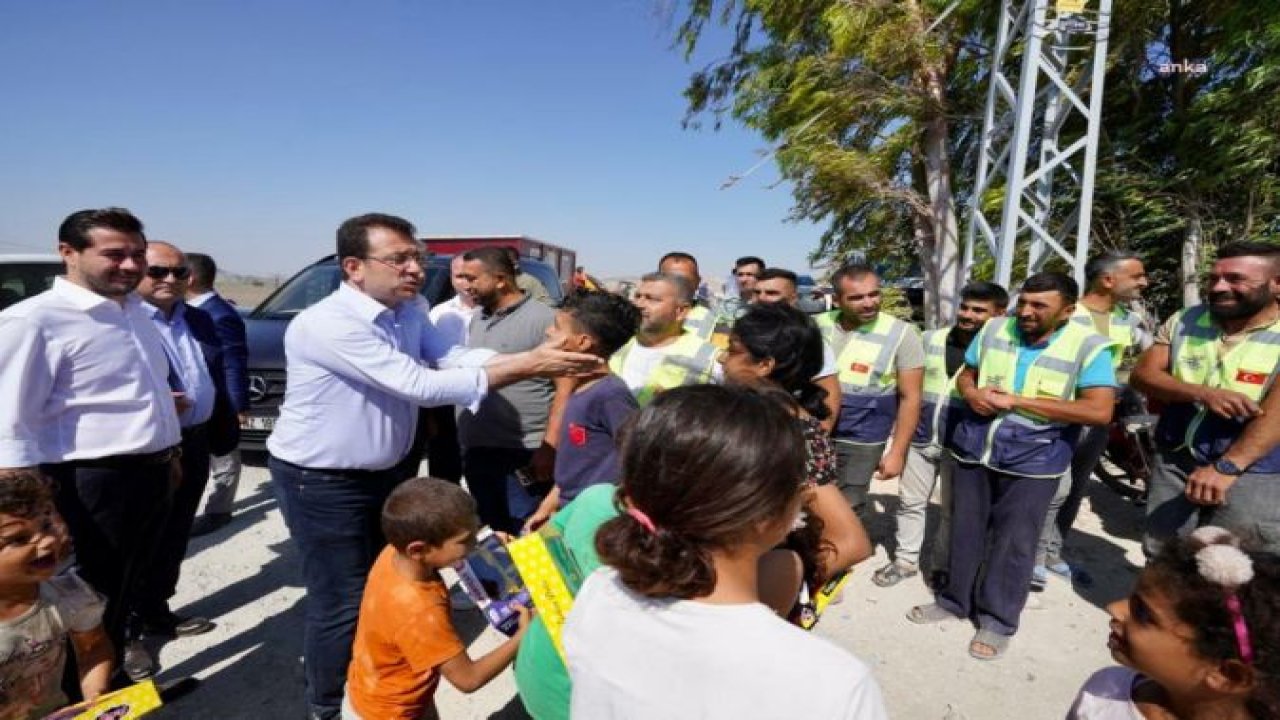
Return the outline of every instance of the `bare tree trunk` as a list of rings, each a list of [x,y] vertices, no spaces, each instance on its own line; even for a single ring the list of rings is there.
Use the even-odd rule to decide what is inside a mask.
[[[1203,230],[1201,221],[1197,216],[1193,216],[1187,226],[1182,247],[1181,258],[1180,278],[1182,289],[1183,307],[1190,307],[1201,302],[1199,287],[1200,262]]]
[[[935,274],[931,279],[926,273],[926,322],[929,327],[939,327],[950,324],[954,318],[962,269],[957,216],[955,212],[951,178],[951,166],[947,148],[948,122],[940,115],[926,122],[924,143],[926,184],[928,189],[932,246],[921,250],[929,250],[927,264],[934,266]],[[931,92],[937,76],[931,72],[930,88]],[[941,92],[942,88],[939,82],[936,89]]]

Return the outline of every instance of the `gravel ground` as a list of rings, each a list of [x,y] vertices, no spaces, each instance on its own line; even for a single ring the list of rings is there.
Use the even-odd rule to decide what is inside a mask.
[[[1023,626],[1005,657],[997,662],[979,662],[966,655],[972,631],[967,625],[915,626],[903,617],[911,606],[931,599],[922,581],[914,579],[884,590],[870,583],[871,571],[887,561],[883,541],[891,541],[892,521],[882,513],[896,502],[896,483],[876,483],[874,497],[879,513],[869,527],[878,545],[876,556],[860,566],[841,603],[832,607],[815,631],[865,660],[881,684],[891,717],[910,719],[983,720],[1032,720],[1063,717],[1079,687],[1092,672],[1111,663],[1105,644],[1108,631],[1104,604],[1127,593],[1143,560],[1137,543],[1140,511],[1094,482],[1067,552],[1093,575],[1091,587],[1074,587],[1055,578],[1024,615]],[[233,524],[211,535],[193,539],[174,606],[180,613],[205,615],[219,623],[209,634],[176,640],[158,647],[162,681],[193,674],[203,681],[201,688],[157,713],[157,718],[304,718],[301,646],[303,599],[300,570],[263,466],[246,464]],[[437,698],[443,718],[525,718],[509,671],[473,695],[463,695],[443,682]],[[498,637],[475,611],[461,611],[454,617],[474,656],[497,644]]]

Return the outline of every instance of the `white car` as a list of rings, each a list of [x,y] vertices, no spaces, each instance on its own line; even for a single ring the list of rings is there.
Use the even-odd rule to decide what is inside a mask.
[[[56,277],[63,274],[64,266],[61,257],[55,254],[0,254],[0,310],[40,293],[49,288]]]

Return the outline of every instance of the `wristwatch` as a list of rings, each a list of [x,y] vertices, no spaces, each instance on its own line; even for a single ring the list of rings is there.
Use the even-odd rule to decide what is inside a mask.
[[[1244,470],[1237,465],[1232,461],[1226,458],[1221,458],[1213,463],[1214,470],[1221,474],[1231,476],[1238,476],[1243,474]]]

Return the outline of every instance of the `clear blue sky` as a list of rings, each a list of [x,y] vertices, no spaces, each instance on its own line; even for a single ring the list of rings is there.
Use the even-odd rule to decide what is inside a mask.
[[[724,180],[755,165],[766,142],[742,128],[683,130],[683,89],[693,68],[671,46],[672,22],[662,17],[659,0],[448,1],[438,0],[229,0],[219,2],[78,0],[0,2],[0,170],[0,252],[53,249],[57,223],[73,209],[114,205],[129,207],[145,221],[150,237],[213,254],[226,269],[246,273],[287,273],[331,250],[334,228],[347,216],[375,210],[405,215],[425,234],[523,233],[578,249],[580,262],[599,275],[643,273],[667,250],[683,249],[700,257],[704,276],[722,277],[736,255],[759,254],[772,264],[802,269],[820,231],[783,221],[792,200],[771,162],[729,190],[718,189]],[[711,50],[725,52],[724,36]]]

